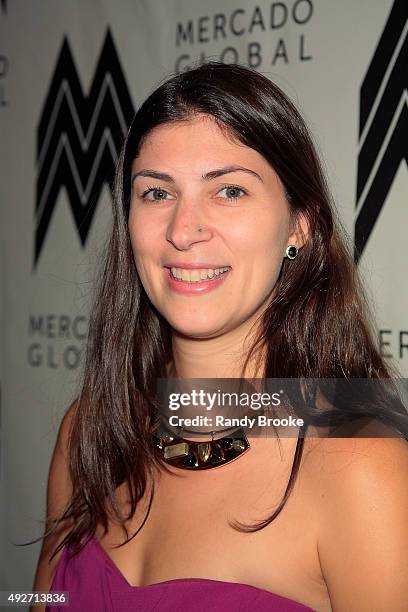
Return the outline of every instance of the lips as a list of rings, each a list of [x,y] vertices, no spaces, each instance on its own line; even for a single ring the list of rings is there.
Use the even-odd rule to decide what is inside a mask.
[[[172,269],[165,266],[164,269],[167,285],[173,292],[188,296],[196,296],[205,294],[216,289],[226,282],[226,280],[232,272],[231,267],[227,271],[211,278],[204,280],[189,281],[173,277],[171,270]],[[197,268],[193,268],[185,268],[185,270],[197,270]],[[200,268],[202,265],[200,261]]]
[[[164,264],[164,267],[168,268],[172,268],[197,269],[215,269],[225,267],[232,267],[228,263],[198,262],[172,261]]]

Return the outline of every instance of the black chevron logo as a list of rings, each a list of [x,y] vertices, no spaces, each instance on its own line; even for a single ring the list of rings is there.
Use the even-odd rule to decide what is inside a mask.
[[[67,38],[64,39],[47,95],[38,128],[37,137],[37,169],[34,268],[38,261],[61,189],[65,188],[82,246],[85,244],[103,185],[112,185],[115,165],[126,133],[135,112],[111,33],[108,28],[88,95],[84,95],[82,87]]]
[[[354,241],[354,252],[355,262],[359,261],[386,199],[402,160],[407,161],[408,143],[407,73],[408,59],[408,0],[395,0],[360,90],[359,148],[357,180],[356,214]]]

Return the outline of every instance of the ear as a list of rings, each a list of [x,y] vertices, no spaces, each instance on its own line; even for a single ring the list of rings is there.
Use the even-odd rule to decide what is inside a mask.
[[[298,212],[293,218],[291,223],[287,246],[291,245],[295,245],[299,249],[304,246],[308,239],[310,231],[309,223],[305,214],[300,212]]]

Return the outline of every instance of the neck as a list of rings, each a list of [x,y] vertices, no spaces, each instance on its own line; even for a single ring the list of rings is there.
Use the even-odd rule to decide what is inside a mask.
[[[263,369],[264,359],[257,350],[249,361],[245,373],[242,375],[242,369],[250,348],[254,339],[254,335],[249,321],[246,324],[227,333],[211,338],[192,338],[174,331],[172,337],[173,362],[168,369],[169,376],[181,378],[239,378],[243,376],[250,378],[263,377]]]

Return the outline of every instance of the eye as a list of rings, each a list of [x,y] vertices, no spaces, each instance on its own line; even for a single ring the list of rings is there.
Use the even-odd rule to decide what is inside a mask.
[[[237,200],[239,196],[239,192],[247,196],[247,192],[243,189],[237,186],[233,185],[226,185],[217,193],[222,193],[220,192],[225,191],[227,192],[226,199],[230,200]]]
[[[156,186],[150,186],[140,195],[143,200],[154,201],[167,200],[166,196],[170,195],[166,190],[160,187]],[[154,197],[147,197],[148,195],[152,195]]]

